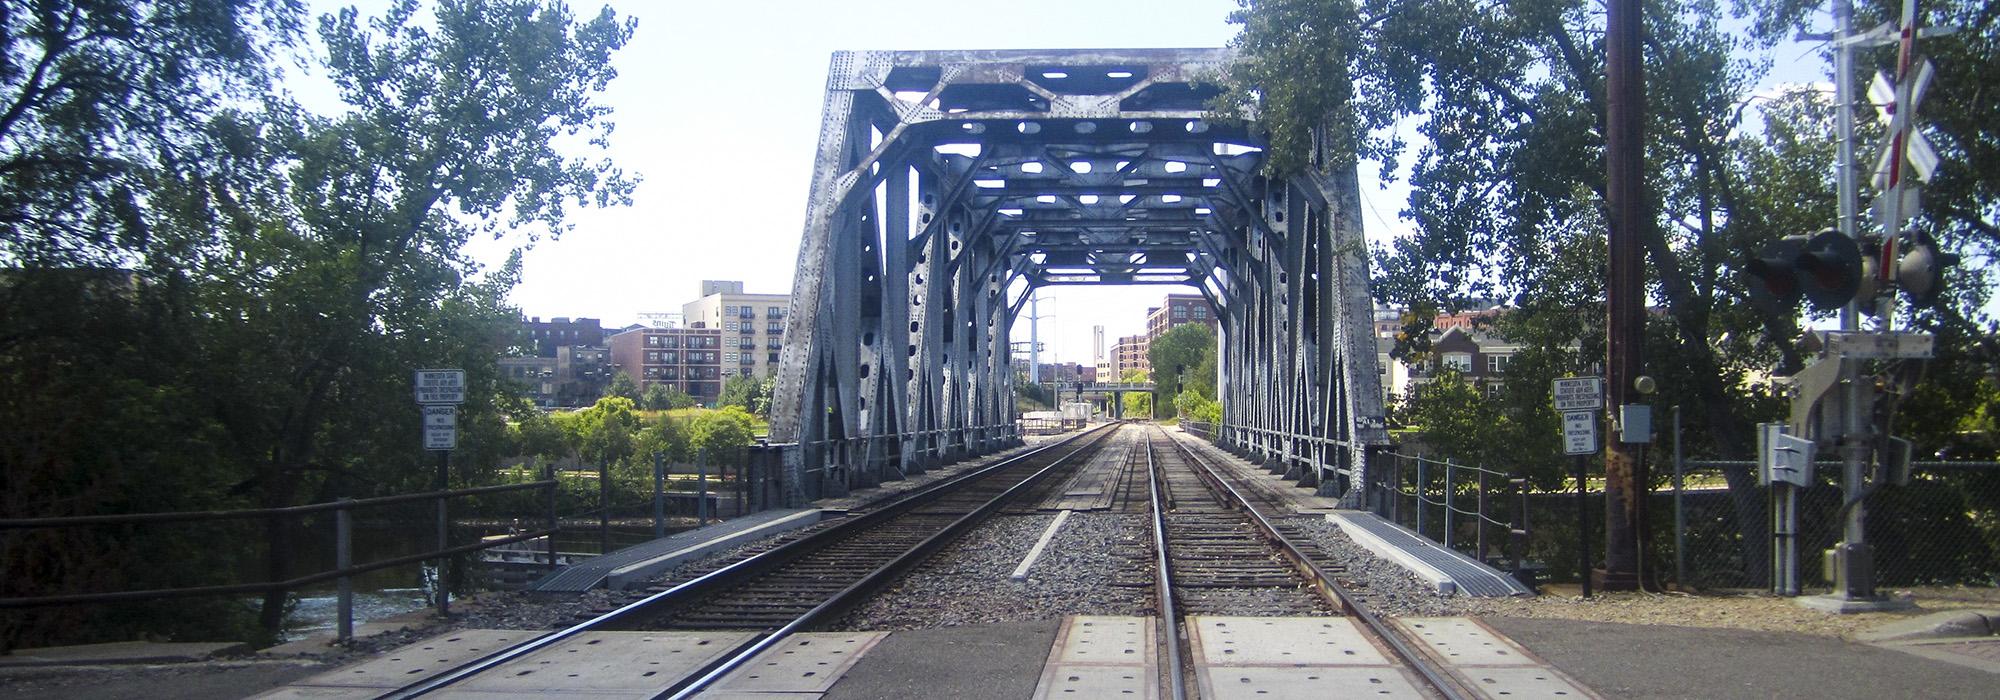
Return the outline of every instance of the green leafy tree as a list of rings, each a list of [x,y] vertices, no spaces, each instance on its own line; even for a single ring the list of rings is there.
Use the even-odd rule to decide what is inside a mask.
[[[663,413],[643,422],[635,446],[638,455],[650,459],[650,455],[657,454],[662,455],[664,459],[675,461],[686,461],[689,457],[689,431],[682,421],[676,419],[667,414]]]
[[[743,457],[746,448],[754,442],[754,418],[738,406],[729,405],[718,409],[697,411],[691,419],[687,428],[690,451],[706,455],[707,464],[734,464]]]
[[[22,194],[30,179],[9,179],[10,217],[49,223],[34,233],[16,226],[0,244],[32,271],[9,276],[4,301],[13,310],[69,298],[103,326],[34,317],[68,325],[69,343],[118,349],[153,366],[96,364],[94,381],[127,394],[112,400],[159,415],[125,424],[154,426],[125,447],[140,459],[121,458],[64,438],[32,449],[68,462],[50,472],[101,473],[139,482],[202,464],[209,481],[249,505],[272,506],[429,486],[408,374],[413,367],[463,367],[469,382],[458,478],[479,478],[509,434],[502,423],[496,341],[518,314],[504,302],[519,273],[519,258],[487,270],[460,252],[474,235],[560,234],[568,206],[622,203],[632,184],[606,160],[563,153],[604,146],[609,113],[593,99],[612,76],[608,55],[623,45],[632,26],[607,12],[580,23],[560,4],[515,0],[444,0],[422,13],[417,2],[397,2],[382,17],[364,21],[353,9],[319,19],[322,65],[344,106],[337,115],[315,115],[279,96],[226,91],[264,79],[271,46],[255,43],[297,24],[292,2],[8,5],[0,20],[25,71],[0,71],[0,84],[13,79],[17,105],[69,121],[35,126],[35,138],[7,139],[0,150],[22,146],[26,164],[46,160],[60,144],[72,159],[111,175],[63,176],[93,207],[77,207],[59,223],[42,212],[66,205],[59,194]],[[152,510],[173,505],[157,499],[122,504],[105,490],[77,489],[58,479],[5,490],[91,510]],[[18,412],[52,414],[78,396],[44,393],[58,386],[22,365],[26,395],[8,391]],[[272,518],[262,535],[272,554],[262,579],[287,579],[295,525]],[[107,411],[73,417],[48,436],[102,434],[100,426],[138,417]],[[280,591],[265,597],[258,622],[273,634],[289,602]],[[0,349],[32,365],[57,344]],[[89,272],[72,262],[115,259],[130,272]],[[139,91],[84,97],[107,81],[126,81]],[[66,81],[33,65],[78,71]],[[79,25],[76,42],[58,36]]]
[[[1601,12],[1560,0],[1452,0],[1408,12],[1406,3],[1251,0],[1232,18],[1245,27],[1236,44],[1250,57],[1234,70],[1227,110],[1257,104],[1260,124],[1272,132],[1272,168],[1284,172],[1322,161],[1338,173],[1348,152],[1410,166],[1411,197],[1404,213],[1417,232],[1377,251],[1374,290],[1381,300],[1413,311],[1398,356],[1419,352],[1431,317],[1483,299],[1512,299],[1518,338],[1551,354],[1576,344],[1582,358],[1602,357],[1604,189],[1602,115],[1606,112]],[[1740,457],[1752,450],[1754,422],[1780,416],[1767,388],[1749,379],[1774,368],[1785,374],[1800,367],[1795,317],[1759,312],[1747,300],[1740,262],[1769,239],[1828,227],[1835,214],[1823,97],[1807,94],[1751,99],[1765,66],[1752,56],[1788,32],[1811,4],[1784,0],[1766,4],[1788,10],[1749,16],[1749,7],[1702,2],[1651,3],[1646,17],[1646,225],[1638,232],[1660,314],[1649,321],[1645,367],[1669,389],[1654,400],[1688,408],[1693,449]],[[1727,470],[1745,542],[1761,542],[1762,502],[1748,469]],[[1991,133],[1991,105],[1971,108],[1959,134]],[[1412,150],[1382,126],[1407,118],[1425,142]],[[1732,34],[1723,27],[1743,20],[1759,24],[1759,35]],[[1746,546],[1747,569],[1761,571],[1764,550]],[[1983,292],[1953,299],[1961,311]],[[1990,50],[1969,64],[1992,60]],[[1963,83],[1960,96],[1978,93]]]
[[[723,383],[718,400],[718,407],[733,406],[741,408],[746,412],[753,411],[761,384],[754,376],[740,374],[731,376]]]
[[[641,428],[636,405],[631,401],[622,397],[605,397],[589,408],[564,414],[561,421],[567,436],[567,441],[586,464],[620,465],[637,453],[637,435]]]
[[[1151,366],[1155,368],[1157,407],[1162,411],[1179,406],[1178,396],[1183,391],[1182,383],[1191,380],[1203,371],[1204,366],[1211,372],[1215,369],[1216,339],[1214,332],[1204,324],[1188,323],[1174,326],[1149,344],[1148,355]],[[1213,399],[1213,376],[1206,379],[1207,398]]]
[[[168,289],[132,262],[154,244],[149,189],[166,174],[226,178],[226,171],[198,155],[221,147],[207,122],[235,102],[256,103],[268,97],[269,60],[298,38],[302,13],[293,2],[257,0],[136,0],[121,3],[6,0],[0,6],[0,163],[0,331],[0,469],[0,517],[35,517],[165,510],[201,510],[252,505],[240,490],[226,427],[209,409],[213,389],[188,380],[187,369],[204,361],[186,322],[187,288]],[[185,529],[155,528],[111,533],[98,528],[12,532],[0,556],[0,597],[23,597],[89,590],[150,589],[216,581],[216,572],[242,570],[247,551],[209,546],[215,532],[191,535]],[[233,600],[199,599],[160,603],[39,609],[0,616],[0,648],[166,634],[196,639],[240,636],[249,623]]]
[[[603,396],[607,398],[612,397],[626,398],[638,402],[641,398],[641,393],[637,383],[629,373],[620,371],[615,373],[606,385]]]
[[[1135,392],[1126,394],[1123,398],[1123,412],[1125,417],[1130,418],[1149,417],[1153,415],[1153,395],[1144,393]],[[1128,369],[1121,373],[1120,381],[1127,383],[1145,383],[1150,381],[1148,372],[1137,369]]]
[[[655,384],[644,391],[639,400],[639,406],[646,410],[667,410],[694,407],[697,402],[685,392],[676,387],[664,384]],[[626,377],[629,382],[629,377],[621,373],[617,376]]]
[[[759,382],[750,410],[755,416],[767,418],[770,414],[770,407],[774,396],[776,377],[766,377]]]

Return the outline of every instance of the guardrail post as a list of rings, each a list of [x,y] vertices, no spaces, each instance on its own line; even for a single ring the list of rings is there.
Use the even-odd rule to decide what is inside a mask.
[[[1425,497],[1424,493],[1427,483],[1426,476],[1426,460],[1421,456],[1417,458],[1416,471],[1416,480],[1413,490],[1415,497],[1415,533],[1420,537],[1424,537],[1424,514]]]
[[[698,526],[704,526],[709,516],[708,497],[708,492],[706,480],[706,449],[698,450],[696,458],[697,478],[697,520]]]
[[[1444,504],[1443,521],[1442,544],[1445,549],[1452,549],[1455,513],[1453,480],[1454,466],[1451,460],[1448,456],[1444,462],[1445,467],[1443,499]]]
[[[351,576],[344,573],[337,580],[337,609],[336,613],[337,641],[343,644],[353,641],[353,589]],[[352,534],[351,515],[349,509],[343,507],[335,510],[335,568],[344,572],[352,566]],[[342,498],[343,503],[352,499]]]
[[[1675,568],[1677,585],[1687,586],[1687,575],[1685,558],[1686,544],[1686,527],[1684,511],[1684,481],[1685,463],[1682,448],[1682,427],[1680,406],[1676,405],[1673,410],[1674,460],[1674,478],[1673,482],[1674,498]]]
[[[1517,478],[1509,480],[1515,489],[1518,497],[1517,510],[1510,519],[1509,535],[1515,571],[1522,571],[1525,567],[1525,553],[1529,539],[1528,524],[1528,487],[1526,478]]]
[[[546,520],[547,529],[550,534],[546,537],[547,569],[554,570],[558,565],[558,557],[555,533],[559,526],[557,502],[560,485],[556,478],[554,462],[543,465],[544,479],[550,482],[545,496]]]
[[[610,550],[609,545],[609,521],[611,493],[608,472],[608,460],[601,460],[598,469],[600,526],[599,531],[599,555],[608,554]]]
[[[665,538],[665,467],[662,453],[655,451],[653,455],[653,531],[655,539]]]
[[[1477,473],[1477,508],[1478,516],[1475,521],[1477,529],[1477,559],[1483,563],[1487,561],[1488,554],[1487,527],[1488,512],[1487,475],[1485,469],[1480,469]]]
[[[436,586],[436,606],[439,617],[449,617],[449,571],[450,555],[440,554],[438,560]],[[437,499],[436,507],[437,519],[437,549],[441,552],[449,548],[448,495],[440,495]],[[439,451],[438,486],[440,492],[449,491],[448,471],[450,451]]]

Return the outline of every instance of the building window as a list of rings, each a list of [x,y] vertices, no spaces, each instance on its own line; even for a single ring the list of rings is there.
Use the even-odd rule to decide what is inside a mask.
[[[660,362],[661,353],[657,351],[650,351],[646,353],[646,363],[656,364]]]
[[[767,331],[770,333],[782,333],[784,329],[782,323],[772,322],[767,324]]]
[[[724,324],[724,330],[731,332],[738,332],[741,330],[739,321],[729,321]]]
[[[1496,354],[1487,355],[1488,374],[1499,374],[1504,370],[1510,358],[1510,355]]]
[[[1496,382],[1485,385],[1485,396],[1488,398],[1500,398],[1504,392],[1504,384]]]
[[[738,358],[738,353],[725,353],[724,360],[728,362],[735,362]]]
[[[1441,366],[1463,372],[1470,372],[1472,368],[1472,361],[1470,353],[1447,353],[1442,355],[1441,360]]]
[[[735,370],[727,368],[721,371],[722,376],[726,377],[735,376]]]
[[[785,309],[781,307],[772,306],[774,307],[767,307],[767,318],[777,319],[784,317]]]
[[[723,307],[723,315],[735,315],[738,311],[738,307],[733,305],[729,305]]]
[[[768,356],[768,361],[771,363],[777,363],[780,361],[779,357],[781,353],[775,352],[770,352]]]
[[[658,336],[646,336],[646,345],[649,347],[659,347],[662,341],[662,337]]]

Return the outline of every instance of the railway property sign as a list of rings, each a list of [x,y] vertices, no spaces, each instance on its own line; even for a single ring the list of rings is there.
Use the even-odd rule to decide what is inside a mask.
[[[466,383],[464,370],[460,369],[426,369],[415,371],[414,387],[416,402],[422,404],[463,404]]]
[[[1600,410],[1604,407],[1603,392],[1603,380],[1599,377],[1566,377],[1553,380],[1555,409],[1559,412],[1586,411]]]
[[[464,371],[460,369],[424,369],[415,371],[413,387],[416,401],[422,406],[424,450],[449,451],[456,448],[456,427],[457,405],[464,402],[466,384]]]

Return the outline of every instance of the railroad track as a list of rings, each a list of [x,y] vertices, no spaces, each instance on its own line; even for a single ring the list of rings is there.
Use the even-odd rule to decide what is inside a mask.
[[[759,633],[713,665],[669,691],[674,698],[691,697],[793,633],[830,620],[1019,497],[1061,477],[1104,445],[1120,424],[1111,424],[923,488],[895,501],[703,575],[571,627],[507,649],[382,696],[388,698],[414,698],[504,666],[508,662],[588,632],[611,630],[747,630]]]
[[[1158,428],[1150,428],[1144,450],[1135,450],[1135,457],[1143,455],[1150,480],[1155,557],[1155,589],[1165,638],[1165,664],[1169,696],[1177,700],[1189,697],[1187,618],[1202,615],[1261,616],[1342,615],[1354,617],[1364,633],[1372,636],[1420,677],[1437,696],[1451,700],[1475,696],[1452,680],[1449,674],[1338,585],[1332,574],[1339,570],[1311,539],[1282,521],[1273,502],[1251,496],[1189,447]]]

